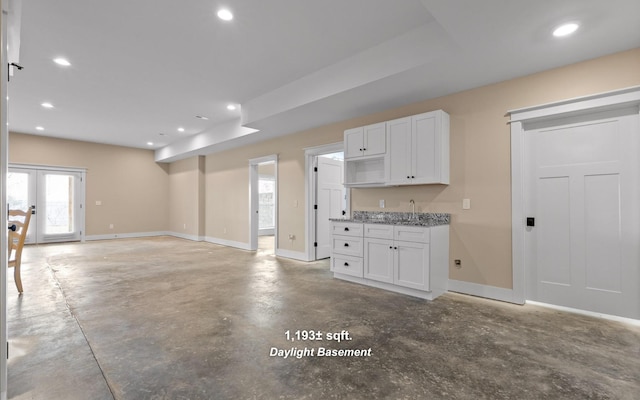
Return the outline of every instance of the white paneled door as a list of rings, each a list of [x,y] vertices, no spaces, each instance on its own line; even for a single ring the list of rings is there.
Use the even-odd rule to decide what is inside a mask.
[[[619,112],[584,118],[546,123],[528,131],[526,135],[526,176],[525,211],[528,218],[525,244],[527,257],[527,299],[605,314],[640,319],[640,229],[639,162],[638,115],[626,116]]]
[[[27,233],[27,243],[42,243],[81,240],[84,223],[84,210],[83,206],[84,192],[84,183],[83,172],[79,171],[55,170],[46,170],[23,168],[10,168],[7,179],[7,196],[10,209],[25,209],[32,208],[35,215],[32,219]]]
[[[328,258],[331,254],[330,218],[340,218],[345,207],[344,202],[345,190],[343,184],[343,161],[324,157],[317,157],[317,195],[316,226],[316,259]]]

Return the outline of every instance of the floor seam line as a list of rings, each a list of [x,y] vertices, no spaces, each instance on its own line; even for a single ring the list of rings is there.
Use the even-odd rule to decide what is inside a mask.
[[[84,339],[88,346],[92,356],[106,384],[113,399],[116,400],[116,397],[113,389],[109,381],[106,376],[104,371],[84,330],[76,315],[73,311],[70,305],[67,300],[65,292],[57,278],[55,271],[47,261],[47,265],[55,283],[60,291],[64,300],[65,305],[69,312],[75,321],[82,334]]]

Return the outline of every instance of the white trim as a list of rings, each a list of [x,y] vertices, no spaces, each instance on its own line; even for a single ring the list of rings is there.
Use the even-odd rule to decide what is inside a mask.
[[[568,114],[579,112],[581,113],[587,110],[612,108],[617,109],[640,104],[640,86],[635,86],[612,91],[591,95],[568,99],[556,102],[550,103],[508,111],[506,116],[510,116],[510,122],[521,121],[528,121],[541,118],[550,117],[556,118]]]
[[[514,301],[513,290],[509,289],[486,285],[456,280],[449,279],[448,284],[448,290],[453,292],[501,301],[522,304],[525,302],[520,303]]]
[[[174,237],[199,242],[204,241],[204,236],[193,235],[182,233],[171,231],[170,231],[166,233],[166,235]]]
[[[0,215],[7,216],[7,204],[6,183],[8,171],[9,155],[8,151],[9,137],[7,125],[7,89],[8,83],[5,78],[8,74],[7,49],[7,23],[12,20],[7,16],[11,9],[6,1],[2,3],[2,12],[0,24],[0,57],[2,61],[0,68],[0,75],[2,80],[0,83],[0,135]],[[0,241],[3,245],[0,254],[0,399],[6,400],[7,396],[7,363],[8,353],[7,300],[7,270],[8,256],[6,248],[7,240],[7,230],[3,227],[0,236]]]
[[[627,318],[606,314],[599,313],[577,309],[544,303],[528,300],[526,302],[527,305],[533,305],[556,310],[566,312],[588,316],[596,318],[604,319],[619,322],[636,326],[640,327],[640,320],[633,319]]]
[[[290,250],[282,249],[276,249],[275,252],[276,257],[280,257],[297,260],[306,262],[311,261],[306,258],[306,254],[303,252],[299,252]]]
[[[316,196],[315,189],[316,183],[313,168],[315,167],[314,162],[315,157],[321,155],[344,151],[344,142],[337,142],[329,144],[304,148],[305,152],[305,229],[306,236],[305,245],[305,260],[310,261],[315,260],[315,249],[313,245],[315,234],[315,219],[312,211]],[[346,188],[346,212],[350,216],[351,192],[350,188]]]
[[[158,231],[154,232],[149,232],[127,233],[104,234],[102,235],[85,235],[85,241],[107,240],[114,239],[142,238],[147,237],[166,236],[170,236],[171,234],[165,231]]]
[[[10,163],[8,168],[23,169],[42,170],[53,171],[70,172],[85,173],[88,169],[84,167],[70,167],[49,165],[39,164],[30,164],[14,163]]]
[[[525,233],[524,194],[526,182],[524,178],[525,146],[524,136],[526,132],[525,125],[535,120],[563,118],[597,112],[635,107],[634,113],[640,114],[640,86],[618,90],[526,108],[510,111],[506,114],[510,116],[511,132],[511,172],[512,180],[511,184],[512,204],[512,260],[513,282],[513,302],[522,304],[526,298],[526,276]]]
[[[220,245],[230,247],[237,248],[243,250],[251,251],[249,243],[238,242],[219,238],[209,237],[205,237],[204,240],[206,242]]]

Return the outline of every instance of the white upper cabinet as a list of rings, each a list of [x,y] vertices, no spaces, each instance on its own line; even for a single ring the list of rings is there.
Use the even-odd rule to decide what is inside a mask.
[[[344,131],[345,153],[345,159],[379,155],[384,155],[386,152],[386,127],[384,123],[375,124],[351,129]]]
[[[387,154],[385,179],[387,185],[435,184],[449,184],[449,115],[439,110],[387,122]]]

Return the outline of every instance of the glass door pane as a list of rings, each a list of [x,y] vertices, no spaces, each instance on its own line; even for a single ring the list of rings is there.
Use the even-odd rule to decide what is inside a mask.
[[[25,211],[36,204],[36,175],[35,171],[26,169],[15,169],[13,168],[8,170],[7,181],[7,201],[10,209],[16,209]],[[29,226],[25,242],[30,243],[34,243],[37,228],[33,218]]]
[[[38,243],[80,240],[81,221],[80,216],[82,211],[80,194],[81,178],[80,173],[71,172],[39,170],[38,175],[38,208],[37,213],[38,227]]]
[[[45,203],[44,207],[45,217],[45,227],[44,225],[45,234],[69,234],[74,232],[74,193],[73,176],[67,175],[61,175],[47,174],[45,177]]]

